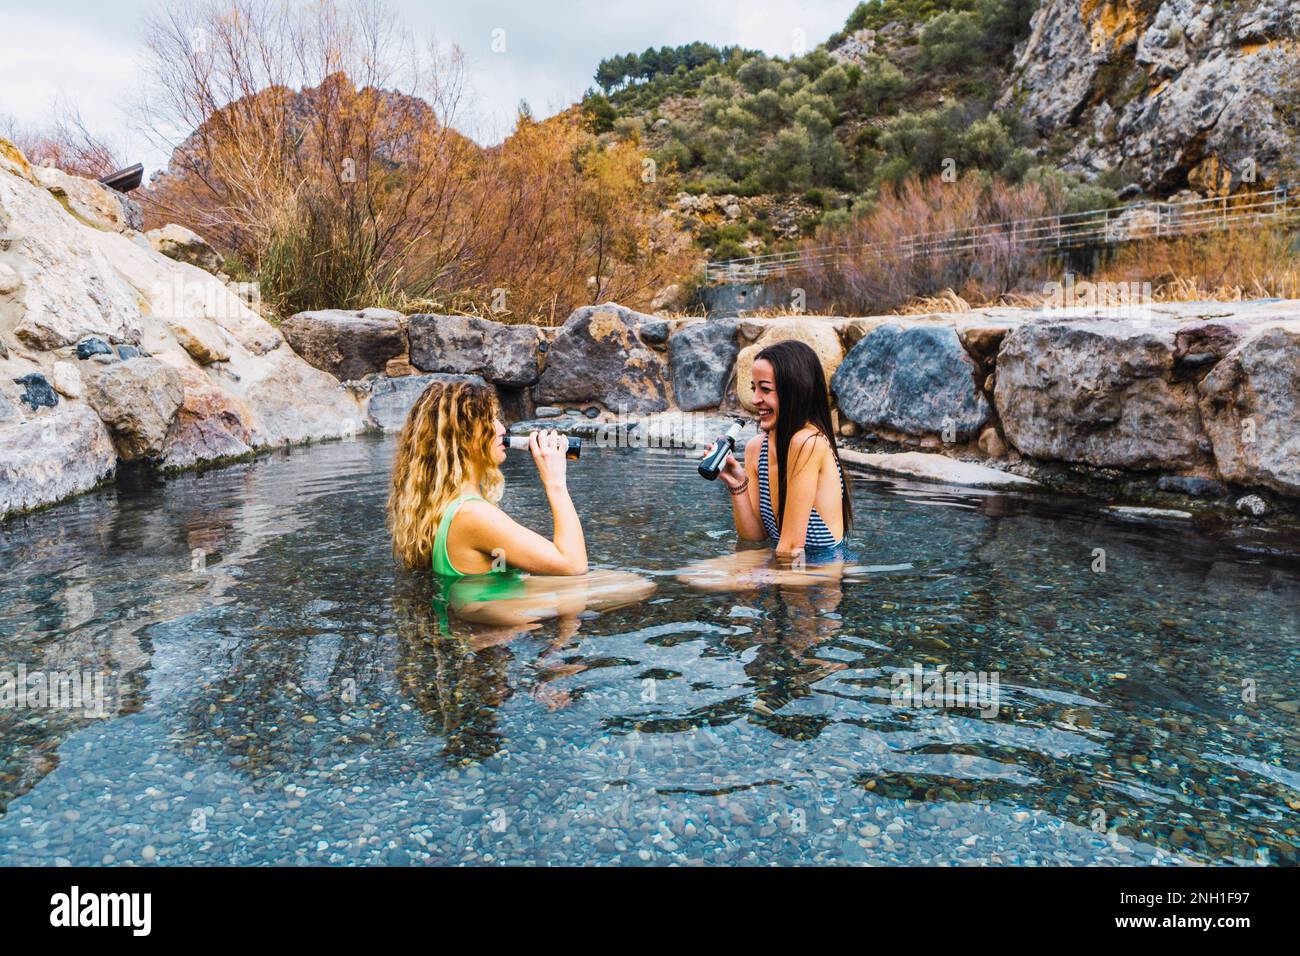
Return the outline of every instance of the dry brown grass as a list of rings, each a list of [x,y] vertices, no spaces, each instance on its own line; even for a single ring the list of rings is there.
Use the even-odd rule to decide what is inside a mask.
[[[1171,240],[1136,243],[1120,249],[1112,261],[1090,278],[1096,281],[1151,283],[1155,301],[1239,301],[1262,298],[1300,298],[1300,258],[1294,246],[1294,241],[1285,228],[1238,228],[1212,234]]]
[[[929,311],[922,300],[935,298],[954,308],[989,302],[1009,293],[1024,292],[1040,279],[1043,264],[1028,254],[1020,241],[1005,233],[986,233],[978,251],[927,251],[911,256],[891,255],[884,259],[864,251],[889,249],[903,237],[942,234],[975,227],[1051,215],[1060,209],[1062,198],[1035,181],[1014,185],[974,171],[953,183],[936,176],[928,179],[910,178],[883,193],[872,210],[844,228],[819,235],[807,248],[831,244],[864,250],[863,255],[823,266],[810,258],[799,274],[810,296],[834,311],[882,315],[901,309]]]

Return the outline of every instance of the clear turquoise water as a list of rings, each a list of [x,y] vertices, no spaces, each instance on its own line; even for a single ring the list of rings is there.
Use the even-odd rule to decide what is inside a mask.
[[[51,708],[0,709],[0,864],[817,863],[1295,863],[1299,800],[1300,569],[1284,560],[1245,553],[1185,527],[1116,521],[1088,502],[941,492],[925,486],[858,480],[853,545],[868,569],[835,586],[730,594],[697,594],[665,574],[691,558],[726,554],[735,546],[724,495],[695,477],[693,460],[642,450],[586,450],[571,479],[595,564],[652,574],[659,588],[647,603],[541,629],[476,651],[459,632],[439,635],[428,582],[395,573],[382,520],[392,439],[366,438],[283,453],[205,475],[121,485],[0,526],[0,670],[82,667],[111,674],[119,691],[105,720]],[[894,672],[914,667],[998,673],[999,713],[986,719],[970,707],[909,707],[891,697]],[[549,520],[529,462],[510,461],[505,508],[538,527]],[[190,569],[194,548],[210,552],[206,572]],[[1106,573],[1093,572],[1093,549],[1106,549]]]

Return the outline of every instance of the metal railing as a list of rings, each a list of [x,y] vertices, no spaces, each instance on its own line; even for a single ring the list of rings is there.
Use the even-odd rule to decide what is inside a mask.
[[[1288,184],[1263,192],[1176,202],[1146,202],[1069,214],[987,224],[956,230],[915,234],[887,243],[811,247],[785,252],[705,263],[705,281],[712,283],[761,281],[774,276],[848,263],[885,262],[905,259],[988,253],[1044,253],[1107,244],[1190,235],[1241,226],[1254,227],[1275,224],[1300,213],[1300,185]]]

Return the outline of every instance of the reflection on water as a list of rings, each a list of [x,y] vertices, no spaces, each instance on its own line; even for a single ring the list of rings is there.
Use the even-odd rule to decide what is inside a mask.
[[[115,488],[0,526],[0,672],[83,669],[112,676],[108,719],[52,707],[0,708],[0,863],[415,863],[504,862],[953,863],[1226,862],[1294,864],[1300,804],[1297,631],[1300,572],[1285,561],[1249,555],[1181,528],[1114,521],[1092,505],[859,480],[853,565],[822,581],[707,590],[679,575],[686,566],[736,556],[726,499],[695,476],[694,461],[648,450],[594,451],[573,468],[573,488],[596,566],[640,574],[658,586],[636,605],[567,607],[557,619],[444,619],[431,581],[395,572],[382,522],[391,440],[367,439],[292,451],[203,475]],[[984,717],[973,700],[909,707],[896,690],[915,671],[997,675],[997,713]],[[549,510],[524,461],[508,462],[507,509],[546,527]],[[1105,549],[1105,573],[1094,571],[1096,548]]]

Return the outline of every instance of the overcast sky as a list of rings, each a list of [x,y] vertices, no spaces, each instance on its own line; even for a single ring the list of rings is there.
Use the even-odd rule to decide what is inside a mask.
[[[590,84],[599,59],[618,53],[700,40],[720,45],[736,44],[787,57],[799,41],[811,48],[843,25],[857,0],[553,0],[387,0],[413,32],[460,45],[466,55],[469,81],[477,96],[478,110],[459,124],[480,142],[496,139],[510,128],[519,100],[527,98],[535,116],[548,115],[576,100]],[[77,105],[92,131],[122,144],[131,161],[144,161],[149,172],[166,162],[167,151],[153,148],[140,132],[131,130],[126,104],[141,81],[141,14],[164,0],[0,0],[0,113],[41,124],[57,100]],[[493,52],[494,31],[503,31],[505,52]]]

